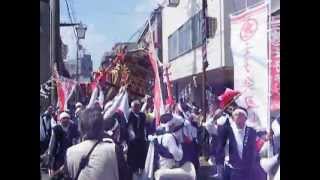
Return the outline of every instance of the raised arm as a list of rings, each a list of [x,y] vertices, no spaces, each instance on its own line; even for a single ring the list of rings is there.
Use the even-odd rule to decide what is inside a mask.
[[[106,109],[103,116],[104,120],[105,120],[113,115],[113,114],[117,109],[119,106],[121,102],[122,97],[128,92],[124,92],[124,94],[122,91],[120,95],[119,93],[112,102],[113,102],[113,103],[110,108]]]
[[[146,113],[145,110],[146,112],[147,105],[147,101],[145,101],[141,108],[140,112]]]
[[[90,108],[93,107],[93,106],[98,95],[99,90],[97,86],[92,93],[91,96],[90,100],[87,106],[86,107],[86,108]]]
[[[209,117],[207,121],[202,124],[207,130],[211,135],[217,135],[217,126],[215,122],[214,117]]]
[[[103,108],[103,107],[104,103],[103,105],[104,101],[104,93],[100,87],[99,95],[98,100],[98,101],[101,107]]]

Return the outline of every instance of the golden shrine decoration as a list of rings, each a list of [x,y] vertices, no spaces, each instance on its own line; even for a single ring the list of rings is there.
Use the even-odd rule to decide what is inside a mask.
[[[146,93],[147,94],[151,94],[150,89],[148,86],[150,84],[149,81],[153,79],[152,76],[153,76],[152,72],[151,67],[148,63],[148,59],[144,55],[144,51],[140,51],[136,52],[132,52],[128,53],[122,56],[122,60],[115,59],[113,63],[107,68],[103,70],[107,75],[106,83],[110,85],[108,89],[109,89],[107,93],[107,98],[111,98],[118,90],[121,86],[128,85],[128,91],[130,96],[144,97]]]

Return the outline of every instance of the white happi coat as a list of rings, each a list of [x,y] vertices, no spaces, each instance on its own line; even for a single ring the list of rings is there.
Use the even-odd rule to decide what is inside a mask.
[[[174,138],[171,134],[165,134],[159,137],[158,138],[158,142],[161,142],[163,146],[167,148],[169,152],[173,155],[173,159],[170,159],[163,157],[160,154],[159,165],[160,165],[159,169],[155,173],[155,179],[158,180],[164,179],[187,180],[195,180],[196,176],[195,169],[192,163],[188,162],[184,164],[180,167],[176,168],[178,164],[178,161],[182,160],[183,154],[183,152],[181,144],[177,144]]]

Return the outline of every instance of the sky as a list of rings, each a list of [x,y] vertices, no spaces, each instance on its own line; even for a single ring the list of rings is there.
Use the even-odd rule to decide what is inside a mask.
[[[67,0],[71,14],[75,18],[75,22],[81,22],[87,26],[86,36],[85,39],[80,41],[80,42],[92,57],[93,65],[93,69],[96,70],[99,66],[104,52],[110,51],[113,45],[118,42],[127,42],[132,35],[138,30],[142,28],[153,9],[157,7],[159,0]],[[67,59],[74,60],[76,59],[76,39],[72,27],[61,27],[60,29],[61,36],[63,43],[68,45],[68,52]],[[70,23],[70,21],[65,0],[60,0],[60,22]]]

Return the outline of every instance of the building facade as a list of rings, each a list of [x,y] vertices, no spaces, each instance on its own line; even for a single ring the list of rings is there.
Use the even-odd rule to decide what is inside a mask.
[[[170,77],[174,83],[174,94],[176,99],[183,99],[194,102],[197,106],[202,106],[202,38],[203,34],[202,27],[202,0],[187,0],[180,1],[178,6],[174,7],[165,7],[162,11],[162,29],[163,63],[170,63]],[[230,15],[242,12],[248,7],[252,7],[264,2],[264,0],[207,0],[208,24],[209,29],[207,41],[207,58],[209,65],[206,70],[207,76],[207,82],[206,86],[208,98],[215,97],[223,92],[227,88],[233,88],[233,79],[234,75],[233,70],[233,60],[231,48],[231,32]],[[273,1],[272,7],[279,7],[279,1]]]
[[[93,65],[92,61],[91,56],[90,54],[84,54],[82,58],[80,59],[81,65],[80,72],[80,76],[81,76],[86,79],[90,79],[93,69]]]
[[[79,60],[78,68],[79,70],[79,82],[89,82],[93,69],[93,65],[91,57],[92,56],[88,54],[84,54]],[[72,79],[76,79],[77,73],[77,61],[75,60],[68,60],[63,62]]]
[[[76,79],[76,60],[66,60],[68,61],[64,61],[65,66],[70,75],[72,79]],[[80,68],[80,65],[79,66]]]
[[[40,3],[40,84],[44,83],[45,82],[49,79],[51,74],[50,67],[50,53],[49,49],[50,35],[50,16],[49,0],[41,0]]]
[[[163,48],[162,39],[162,12],[163,6],[162,8],[161,6],[155,9],[154,9],[149,18],[146,22],[145,26],[142,32],[138,38],[138,40],[137,42],[141,48],[147,48],[148,46],[149,37],[148,36],[150,31],[152,34],[153,40],[155,48],[155,52],[160,62],[163,62],[163,53],[162,46]],[[149,27],[149,23],[150,21],[150,26],[152,27]]]

